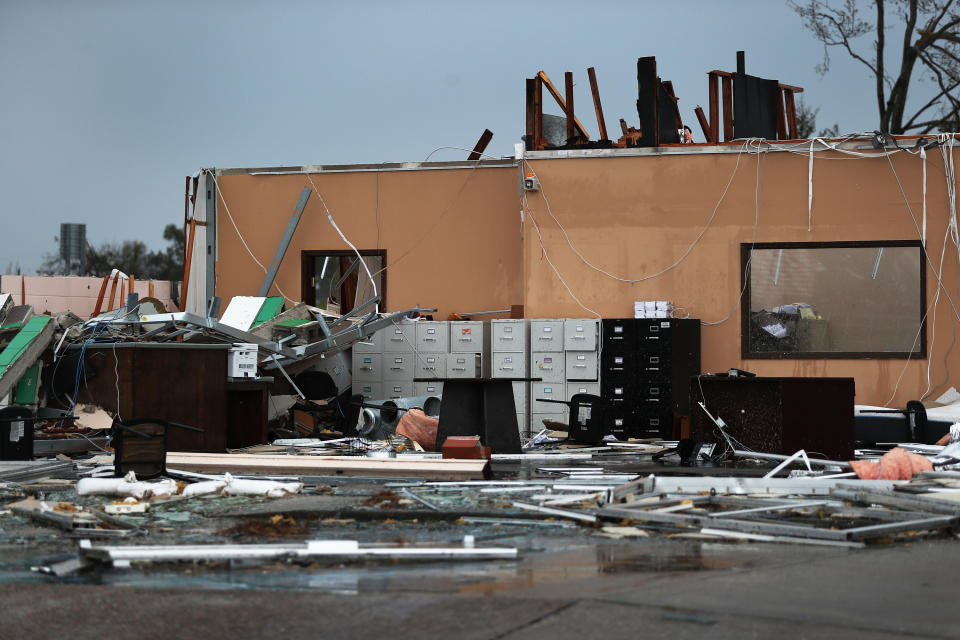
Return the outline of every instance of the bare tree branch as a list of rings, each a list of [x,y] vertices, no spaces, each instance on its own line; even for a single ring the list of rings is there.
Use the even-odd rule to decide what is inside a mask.
[[[881,119],[883,119],[886,107],[885,103],[884,88],[885,75],[884,66],[885,41],[884,10],[884,6],[883,2],[876,2],[877,16],[877,20],[876,61],[877,66],[876,75],[876,87],[878,107]]]
[[[960,86],[960,80],[949,86],[945,86],[941,83],[941,92],[936,95],[922,107],[914,113],[910,120],[902,126],[905,130],[913,127],[914,121],[924,112],[931,107],[936,105],[941,99],[945,97],[952,103],[958,102],[952,95],[953,90]]]
[[[915,124],[909,129],[925,128],[921,133],[927,133],[931,132],[933,128],[941,125],[944,121],[943,117],[937,119],[928,121]],[[956,115],[956,110],[954,110],[953,114]],[[906,131],[902,132],[906,134]]]
[[[789,4],[802,19],[805,27],[824,45],[824,62],[816,68],[821,74],[829,70],[829,50],[833,47],[842,48],[850,58],[866,66],[875,76],[880,130],[894,134],[927,127],[960,127],[958,116],[960,76],[960,0],[872,0],[876,13],[871,20],[862,20],[857,4],[865,0],[803,0],[802,4],[788,0]],[[885,54],[886,34],[892,28],[903,29],[898,68],[895,77],[888,76]],[[918,109],[907,103],[915,82],[920,74],[930,76],[939,90]],[[857,38],[874,33],[872,61],[858,50]],[[940,120],[934,120],[930,115],[932,109],[940,109]]]

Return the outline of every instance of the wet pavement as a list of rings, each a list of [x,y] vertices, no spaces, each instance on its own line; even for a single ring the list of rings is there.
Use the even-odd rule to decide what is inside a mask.
[[[438,637],[444,633],[460,638],[706,637],[715,638],[774,637],[834,638],[842,636],[956,638],[960,616],[955,605],[958,558],[953,540],[935,540],[859,550],[840,550],[764,544],[724,544],[669,540],[603,541],[524,555],[516,562],[371,567],[355,566],[298,569],[265,567],[211,573],[205,570],[152,575],[147,589],[138,573],[114,574],[104,583],[125,588],[68,584],[0,584],[5,611],[0,637],[115,637],[166,638],[207,636],[236,638],[281,637]]]
[[[953,637],[960,635],[960,614],[954,604],[960,552],[953,536],[921,538],[856,550],[756,543],[724,543],[661,530],[630,538],[609,538],[599,527],[529,515],[510,506],[530,490],[484,492],[447,485],[384,484],[352,479],[331,484],[313,483],[306,495],[274,500],[246,497],[204,497],[158,504],[143,516],[124,516],[150,530],[148,537],[101,542],[105,544],[174,544],[296,542],[312,539],[349,539],[378,543],[459,545],[466,534],[474,535],[477,545],[517,547],[516,560],[404,562],[217,563],[196,565],[147,565],[123,571],[99,567],[64,578],[40,575],[30,568],[75,555],[77,543],[58,530],[7,512],[0,516],[0,595],[5,605],[0,638],[51,637],[179,638],[206,635],[229,638],[386,636],[398,638],[450,635],[457,638],[710,637]],[[42,497],[92,506],[104,504],[101,497],[78,498],[72,489],[50,487]],[[441,510],[435,510],[410,498],[404,489]]]

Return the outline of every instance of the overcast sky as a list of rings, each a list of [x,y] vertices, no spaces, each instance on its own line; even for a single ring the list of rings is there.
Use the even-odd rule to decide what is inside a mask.
[[[660,77],[675,84],[682,116],[702,142],[693,108],[699,104],[707,108],[707,70],[736,70],[736,50],[745,49],[747,73],[805,87],[805,102],[820,109],[818,128],[838,123],[842,132],[875,129],[877,120],[874,85],[865,68],[836,51],[831,72],[823,78],[813,70],[824,52],[781,0],[634,2],[361,2],[177,2],[0,0],[0,270],[16,264],[33,274],[45,253],[55,251],[60,222],[85,222],[91,245],[140,238],[152,248],[163,247],[162,230],[167,223],[183,221],[183,177],[202,167],[241,167],[424,160],[438,146],[472,147],[485,127],[495,132],[487,153],[508,156],[524,132],[524,80],[543,68],[561,88],[564,70],[575,72],[577,115],[593,138],[598,134],[585,69],[595,66],[610,136],[619,135],[619,117],[636,124],[636,59],[655,54]],[[467,153],[447,150],[435,153],[431,160],[462,159]]]

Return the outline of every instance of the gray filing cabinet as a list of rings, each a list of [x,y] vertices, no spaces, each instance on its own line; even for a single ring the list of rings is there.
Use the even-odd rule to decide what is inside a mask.
[[[564,353],[565,359],[565,374],[567,380],[583,380],[596,381],[598,369],[598,355],[596,351],[568,351]]]
[[[353,379],[352,390],[354,394],[358,394],[362,396],[364,402],[373,402],[382,400],[384,398],[383,391],[383,382],[360,381]]]
[[[414,383],[414,396],[441,396],[443,387],[443,382],[437,381],[418,381]]]
[[[368,352],[360,352],[354,351],[352,355],[352,360],[353,364],[352,371],[353,380],[358,381],[369,381],[378,382],[382,381],[383,354]]]
[[[431,321],[422,321],[415,323],[416,328],[415,332],[416,336],[416,350],[419,352],[434,353],[448,353],[450,349],[449,323],[445,322]]]
[[[525,378],[529,376],[529,322],[524,319],[493,319],[486,327],[489,335],[490,375],[494,378]],[[529,434],[529,382],[512,382],[519,432],[523,435]]]
[[[593,319],[497,319],[489,322],[467,321],[439,322],[432,321],[404,322],[389,326],[362,343],[355,343],[353,350],[354,393],[362,394],[365,400],[374,401],[416,395],[441,395],[443,383],[438,381],[412,381],[416,378],[516,378],[539,377],[539,383],[514,382],[513,387],[519,428],[524,435],[541,430],[543,419],[567,422],[567,408],[564,404],[539,402],[539,397],[567,401],[575,392],[599,394],[597,345],[599,322]]]
[[[446,378],[457,379],[472,379],[482,377],[482,355],[471,353],[454,353],[447,354],[446,365]]]
[[[441,378],[445,377],[449,354],[443,353],[425,352],[415,353],[415,369],[417,378]]]
[[[417,327],[419,323],[401,321],[385,328],[378,332],[383,334],[381,338],[382,344],[383,353],[400,352],[412,352],[417,338]]]
[[[368,337],[361,341],[354,342],[351,346],[354,353],[358,353],[362,352],[367,353],[383,353],[384,330],[381,330]]]
[[[543,428],[542,419],[547,418],[554,421],[566,422],[567,407],[563,404],[539,402],[540,398],[565,399],[565,384],[564,323],[564,319],[530,319],[530,378],[541,378],[542,382],[532,382],[530,390],[530,430],[532,435]]]
[[[545,382],[563,382],[566,380],[565,371],[565,355],[563,351],[555,352],[535,352],[530,354],[531,360],[531,373],[530,377],[535,378],[539,377]]]
[[[490,322],[490,328],[492,336],[491,343],[491,353],[503,352],[520,353],[528,353],[529,331],[529,325],[527,321],[522,319],[497,319]]]
[[[564,352],[564,320],[556,319],[530,319],[530,353],[543,352]]]
[[[564,333],[563,342],[565,351],[578,351],[595,352],[597,349],[597,336],[599,321],[598,319],[566,319],[564,322]]]
[[[448,323],[449,329],[449,353],[480,353],[485,355],[488,350],[484,347],[487,341],[487,328],[484,322],[478,321],[453,321]]]
[[[387,327],[380,331],[383,348],[382,361],[382,375],[381,379],[383,395],[376,400],[385,400],[411,396],[414,392],[414,384],[413,379],[416,374],[418,362],[416,348],[418,323],[402,321]]]

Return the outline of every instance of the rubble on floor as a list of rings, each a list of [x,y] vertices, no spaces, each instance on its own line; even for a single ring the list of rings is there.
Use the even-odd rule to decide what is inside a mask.
[[[220,575],[258,567],[258,575],[294,570],[308,575],[384,563],[489,562],[507,572],[550,548],[656,545],[788,544],[850,549],[956,534],[960,523],[960,444],[871,443],[851,460],[826,460],[802,449],[792,454],[751,450],[702,407],[722,438],[705,447],[683,440],[613,438],[596,433],[600,398],[581,393],[575,403],[580,425],[544,418],[546,428],[518,438],[512,406],[478,409],[479,418],[463,409],[474,395],[488,403],[510,385],[481,380],[458,385],[459,415],[473,421],[467,432],[443,416],[442,396],[413,396],[376,403],[351,395],[343,348],[385,327],[411,321],[409,313],[339,316],[270,298],[239,299],[220,320],[183,313],[140,315],[135,297],[127,305],[85,323],[66,313],[53,319],[19,307],[2,343],[0,379],[21,404],[2,410],[4,457],[23,458],[0,461],[0,579],[103,580],[116,572],[171,575],[200,571]],[[169,406],[155,380],[132,399],[134,382],[157,362],[173,363],[218,348],[228,361],[230,391],[197,374],[196,424],[181,424],[169,416],[122,415],[121,407],[134,406],[150,393]],[[137,353],[168,353],[162,359],[139,362],[116,354],[134,346]],[[896,419],[886,415],[881,421],[888,432],[910,434]],[[908,421],[924,414],[914,407],[902,412]],[[216,405],[224,411],[206,420],[204,411]],[[37,393],[43,384],[57,392]]]
[[[303,455],[322,440],[274,443],[272,453],[220,455],[216,464],[226,467],[233,458],[236,471],[214,476],[177,468],[191,457],[171,452],[166,477],[140,482],[132,472],[123,478],[97,477],[112,472],[107,455],[67,461],[71,474],[65,474],[62,461],[32,463],[50,475],[41,480],[39,472],[19,483],[5,482],[4,489],[17,488],[20,495],[3,494],[0,540],[31,522],[34,537],[47,528],[65,537],[45,540],[49,553],[30,562],[35,571],[57,581],[119,570],[143,571],[159,563],[178,573],[200,563],[204,571],[245,571],[244,567],[260,565],[323,572],[357,561],[374,568],[379,561],[436,562],[515,562],[544,551],[544,544],[636,544],[649,541],[725,544],[793,544],[852,549],[954,534],[960,526],[960,471],[924,470],[907,480],[864,480],[847,471],[808,467],[800,455],[790,462],[737,458],[727,465],[684,466],[661,453],[672,450],[673,442],[615,443],[594,447],[557,442],[537,445],[518,456],[448,462],[489,464],[491,477],[435,479],[429,472],[396,476],[380,472],[382,462],[422,469],[445,462],[438,454],[400,453],[392,458],[341,457],[367,465],[369,475],[346,475],[322,464],[292,473],[293,461],[306,457],[323,464],[330,456]],[[106,546],[95,541],[104,537],[118,540]],[[261,468],[243,466],[253,456]],[[78,475],[80,480],[50,476]]]

